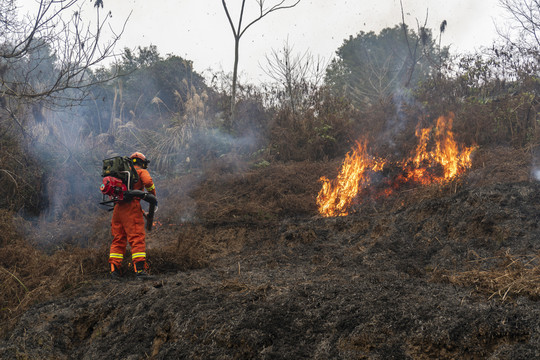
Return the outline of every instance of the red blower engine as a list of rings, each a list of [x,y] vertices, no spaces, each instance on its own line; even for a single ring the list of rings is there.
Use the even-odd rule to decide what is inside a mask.
[[[108,196],[112,202],[120,201],[124,200],[124,194],[127,190],[127,186],[119,179],[111,176],[103,177],[103,182],[100,187],[102,194]]]
[[[147,221],[146,228],[149,232],[152,228],[154,214],[157,208],[157,200],[155,196],[149,193],[139,190],[128,190],[126,185],[118,178],[111,176],[107,176],[103,178],[103,182],[100,187],[100,189],[103,195],[103,201],[99,204],[111,206],[111,211],[114,203],[125,200],[128,201],[137,198],[145,201],[149,203],[149,211],[145,216]],[[110,200],[104,200],[107,195]]]

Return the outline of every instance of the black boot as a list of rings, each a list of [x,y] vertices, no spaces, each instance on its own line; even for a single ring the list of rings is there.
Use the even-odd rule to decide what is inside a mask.
[[[122,276],[121,272],[120,267],[114,264],[110,264],[110,268],[109,277],[116,280],[120,280]]]
[[[136,263],[135,262],[134,266],[136,277],[139,279],[145,279],[149,278],[149,275],[147,271],[148,267],[145,261],[141,261]]]

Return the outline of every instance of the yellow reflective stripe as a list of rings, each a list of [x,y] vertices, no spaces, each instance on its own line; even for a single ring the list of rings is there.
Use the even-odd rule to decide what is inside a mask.
[[[150,191],[154,190],[155,189],[155,185],[153,183],[150,187],[146,187],[147,190]]]
[[[108,257],[112,258],[116,258],[123,259],[123,254],[115,253],[110,253],[110,256]]]
[[[146,257],[146,253],[144,252],[139,252],[141,253],[136,253],[132,254],[132,259],[140,258],[144,258]]]

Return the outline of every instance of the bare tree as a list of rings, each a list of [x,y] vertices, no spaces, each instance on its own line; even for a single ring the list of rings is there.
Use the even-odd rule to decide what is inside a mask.
[[[302,101],[308,93],[310,89],[317,88],[323,80],[327,65],[323,59],[319,57],[314,57],[308,50],[302,54],[294,54],[294,50],[287,41],[284,45],[281,51],[272,50],[272,54],[266,57],[267,67],[263,69],[268,76],[283,86],[284,90],[293,114],[296,114],[302,104]]]
[[[222,4],[231,27],[233,33],[235,46],[234,55],[234,62],[232,83],[230,112],[231,118],[234,114],[234,112],[236,93],[236,86],[238,74],[239,52],[240,39],[246,31],[247,29],[267,15],[275,11],[294,7],[302,0],[296,0],[288,5],[287,0],[280,0],[275,4],[268,7],[265,6],[266,0],[255,0],[258,7],[258,16],[249,22],[245,26],[243,25],[246,0],[242,0],[242,2],[237,24],[235,26],[227,5],[226,0],[222,0]]]
[[[540,47],[540,0],[499,0],[500,5],[507,11],[513,21],[509,29],[510,33],[504,33],[502,29],[498,29],[499,34],[506,40],[519,48],[525,47],[531,49]],[[517,35],[517,39],[513,39],[513,35]]]
[[[374,102],[374,99],[382,100],[387,98],[398,88],[402,88],[403,76],[401,71],[395,71],[395,65],[393,61],[397,56],[393,53],[388,53],[375,59],[367,49],[361,49],[366,61],[365,66],[360,67],[347,74],[351,82],[357,85],[348,87],[349,95],[355,103],[362,104],[369,104]],[[411,73],[407,72],[406,81],[410,82]],[[400,66],[404,67],[405,62]]]
[[[111,29],[112,34],[107,43],[102,41],[104,29],[112,15],[110,12],[102,16],[100,8],[96,2],[96,23],[92,24],[83,20],[84,6],[92,6],[81,0],[41,0],[37,2],[35,13],[19,17],[16,0],[5,0],[0,3],[0,106],[22,127],[21,123],[16,118],[16,108],[22,103],[40,103],[47,101],[52,103],[65,99],[80,99],[84,97],[88,88],[99,81],[106,81],[115,76],[114,74],[104,78],[98,79],[92,75],[90,69],[94,66],[113,55],[113,48],[123,31],[116,33]]]
[[[420,26],[417,19],[418,36],[412,47],[409,39],[408,28],[405,21],[405,15],[402,0],[400,0],[401,11],[402,19],[402,29],[404,33],[404,38],[407,45],[409,56],[409,63],[404,62],[404,66],[409,66],[408,71],[408,75],[403,86],[404,88],[408,88],[413,77],[414,72],[416,66],[421,59],[422,56],[424,55],[422,51],[419,51],[419,45],[424,46],[426,45],[428,38],[426,27],[427,22],[428,18],[428,12],[426,9],[426,15],[424,25]]]
[[[501,79],[501,84],[505,84],[507,80],[514,80],[521,79],[524,84],[535,83],[525,80],[537,78],[540,67],[540,0],[499,0],[499,4],[506,12],[509,20],[504,23],[505,27],[497,25],[497,32],[500,37],[500,42],[494,44],[490,49],[485,51],[498,60],[490,69],[493,74]]]

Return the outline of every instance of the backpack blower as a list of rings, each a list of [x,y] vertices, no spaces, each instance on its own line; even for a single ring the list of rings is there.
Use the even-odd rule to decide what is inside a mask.
[[[100,204],[107,206],[112,210],[115,203],[123,201],[130,201],[136,198],[145,201],[149,203],[149,210],[146,216],[146,230],[151,231],[153,222],[154,214],[157,207],[157,200],[155,196],[141,190],[133,190],[132,187],[134,183],[138,182],[139,178],[136,170],[130,158],[126,157],[115,157],[103,160],[103,169],[102,173],[103,181],[100,187],[103,197]]]

